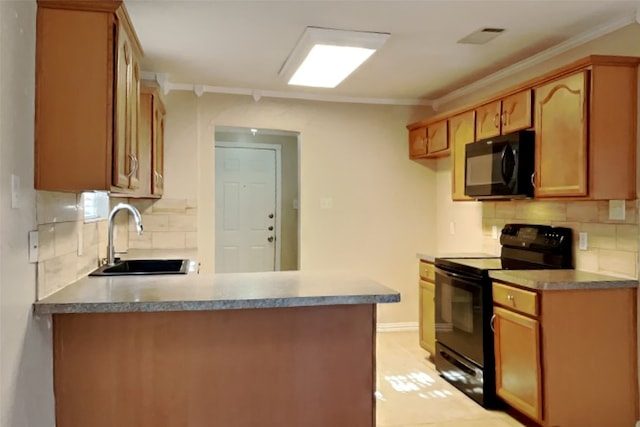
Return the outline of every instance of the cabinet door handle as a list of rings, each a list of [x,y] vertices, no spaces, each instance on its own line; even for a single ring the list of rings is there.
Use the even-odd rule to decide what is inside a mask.
[[[536,187],[535,182],[535,171],[534,171],[531,176],[531,183],[534,188]]]
[[[500,124],[500,114],[498,113],[496,113],[494,117],[494,124],[495,128],[499,128]]]
[[[131,162],[130,172],[127,175],[128,178],[132,177],[135,173],[136,169],[136,160],[135,156],[129,153],[128,156]]]
[[[492,315],[490,322],[490,327],[493,333],[494,331],[495,333],[495,322],[496,314]]]
[[[508,111],[507,113],[506,111],[502,113],[502,125],[503,127],[507,125],[508,121]]]

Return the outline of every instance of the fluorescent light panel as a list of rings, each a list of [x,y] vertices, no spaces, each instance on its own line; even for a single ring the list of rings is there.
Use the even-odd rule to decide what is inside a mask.
[[[386,33],[378,33],[338,30],[313,27],[307,27],[299,41],[280,71],[280,75],[284,77],[290,85],[296,85],[329,88],[335,87],[372,55],[378,48],[382,46],[390,35]]]

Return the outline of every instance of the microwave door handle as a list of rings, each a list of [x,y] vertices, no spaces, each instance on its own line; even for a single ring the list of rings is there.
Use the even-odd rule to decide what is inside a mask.
[[[504,145],[506,146],[502,149],[501,156],[501,176],[504,184],[508,184],[508,181],[506,176],[505,175],[506,164],[505,164],[507,159],[506,156],[506,151],[510,148],[509,145]]]

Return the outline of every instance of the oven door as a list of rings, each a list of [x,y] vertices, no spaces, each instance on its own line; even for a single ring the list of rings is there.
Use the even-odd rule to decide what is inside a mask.
[[[436,317],[436,341],[479,365],[484,367],[484,314],[485,306],[484,295],[486,286],[482,278],[472,278],[452,272],[447,271],[436,267],[435,313]]]

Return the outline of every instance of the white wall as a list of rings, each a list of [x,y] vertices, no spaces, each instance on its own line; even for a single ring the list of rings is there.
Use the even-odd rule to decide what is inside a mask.
[[[401,292],[403,300],[401,304],[380,305],[379,322],[417,322],[417,252],[435,252],[435,163],[425,166],[409,160],[406,124],[425,116],[428,109],[421,108],[263,99],[255,103],[251,97],[207,94],[198,99],[193,93],[171,94],[167,98],[167,146],[188,144],[189,130],[182,133],[176,129],[189,129],[177,117],[192,123],[197,115],[199,151],[179,163],[167,155],[167,183],[170,171],[176,175],[183,171],[178,180],[187,187],[193,186],[192,167],[198,163],[199,255],[203,271],[213,271],[214,253],[214,135],[216,126],[251,127],[299,132],[301,140],[300,153],[300,236],[301,270],[346,270],[375,279]],[[320,209],[320,200],[323,196],[333,198],[333,209]]]
[[[36,3],[30,0],[14,1],[2,0],[0,4],[0,111],[0,341],[0,426],[5,427],[54,427],[50,335],[45,319],[34,319],[32,315],[32,304],[36,298],[35,264],[28,264],[27,245],[27,232],[36,228],[35,192],[33,188],[34,111],[35,29]],[[11,173],[19,175],[21,182],[21,208],[11,209],[10,188],[10,177]]]

